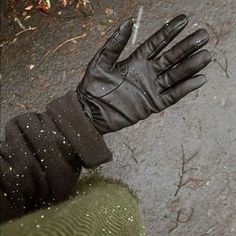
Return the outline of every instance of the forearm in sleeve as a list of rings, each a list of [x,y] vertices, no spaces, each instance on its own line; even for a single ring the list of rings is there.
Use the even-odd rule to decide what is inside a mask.
[[[28,113],[15,117],[8,122],[5,128],[5,140],[1,142],[0,161],[0,200],[1,222],[23,214],[31,210],[52,204],[52,203],[61,201],[67,197],[73,188],[81,171],[82,166],[86,168],[91,168],[111,160],[111,154],[105,144],[103,139],[83,112],[80,104],[74,92],[70,92],[63,97],[58,98],[52,102],[46,107],[46,111],[42,113]]]

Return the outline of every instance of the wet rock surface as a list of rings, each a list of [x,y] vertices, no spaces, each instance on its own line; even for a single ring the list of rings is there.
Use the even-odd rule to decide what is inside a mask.
[[[87,16],[76,8],[76,3],[72,3],[63,9],[55,1],[51,13],[47,14],[35,9],[25,14],[20,1],[12,8],[8,8],[5,0],[1,17],[2,29],[1,44],[1,135],[4,136],[4,126],[11,117],[25,112],[43,110],[48,102],[74,88],[82,77],[88,63],[99,48],[119,23],[126,17],[137,17],[138,9],[142,5],[144,10],[140,23],[140,27],[135,45],[129,44],[123,55],[127,55],[145,39],[164,23],[180,13],[184,13],[189,16],[189,25],[175,41],[175,42],[199,28],[205,28],[209,31],[211,38],[207,48],[212,52],[213,62],[204,70],[209,82],[199,90],[189,95],[174,106],[159,114],[155,114],[131,127],[105,136],[106,141],[114,155],[114,161],[98,168],[97,172],[120,179],[127,183],[138,192],[142,209],[144,214],[148,235],[235,235],[236,227],[235,211],[236,207],[236,115],[236,28],[236,2],[228,0],[192,1],[187,0],[175,1],[171,0],[161,1],[90,1],[94,15]]]

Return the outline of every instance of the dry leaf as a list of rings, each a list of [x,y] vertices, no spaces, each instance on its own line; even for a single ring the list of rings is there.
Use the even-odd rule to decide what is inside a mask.
[[[24,9],[25,11],[29,11],[33,8],[33,4],[29,4],[31,5],[27,5]]]
[[[106,14],[109,15],[113,14],[113,9],[111,8],[106,8],[105,11]]]
[[[68,0],[59,0],[59,4],[63,7],[66,7],[68,3]]]
[[[192,178],[188,179],[185,183],[181,184],[186,187],[191,188],[193,190],[194,190],[200,187],[206,183],[205,180],[199,179]]]
[[[43,12],[48,13],[51,7],[51,5],[50,0],[38,0],[37,4],[37,8],[43,11]]]

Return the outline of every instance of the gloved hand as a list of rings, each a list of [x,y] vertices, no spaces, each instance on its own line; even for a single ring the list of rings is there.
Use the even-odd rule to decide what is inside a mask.
[[[88,66],[84,77],[76,90],[84,111],[90,118],[97,130],[102,134],[119,130],[134,124],[140,120],[142,120],[154,113],[160,112],[175,103],[190,92],[202,86],[206,82],[205,75],[194,75],[205,67],[211,60],[210,53],[206,50],[195,52],[208,42],[209,36],[206,30],[201,29],[195,32],[174,46],[169,50],[160,54],[170,41],[186,26],[188,21],[186,15],[180,15],[175,18],[165,25],[148,39],[131,54],[127,59],[117,62],[119,57],[127,43],[131,35],[133,25],[132,20],[125,20],[97,53]]]

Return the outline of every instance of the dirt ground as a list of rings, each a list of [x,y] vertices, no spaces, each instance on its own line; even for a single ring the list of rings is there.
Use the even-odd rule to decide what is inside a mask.
[[[181,12],[189,16],[189,25],[175,41],[179,40],[195,30],[202,27],[209,31],[211,38],[207,48],[212,52],[213,62],[204,70],[209,82],[199,90],[189,95],[176,105],[159,114],[155,114],[131,127],[104,137],[114,156],[114,161],[96,169],[104,175],[121,179],[138,192],[148,235],[184,235],[188,236],[209,235],[220,236],[236,235],[236,91],[236,0],[164,0],[128,1],[109,0],[91,1],[92,14],[76,9],[74,1],[63,9],[53,0],[51,13],[47,14],[35,9],[24,14],[22,2],[12,1],[12,8],[7,6],[5,0],[2,3],[1,20],[1,125],[1,136],[4,137],[4,124],[12,117],[23,112],[43,110],[48,102],[74,88],[82,77],[88,63],[99,47],[124,18],[137,16],[140,5],[144,8],[137,40],[134,46],[129,44],[123,55],[127,55],[145,39],[167,21]]]

